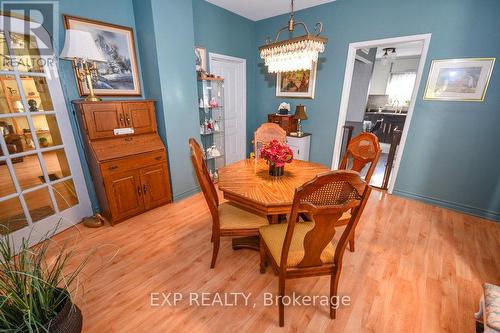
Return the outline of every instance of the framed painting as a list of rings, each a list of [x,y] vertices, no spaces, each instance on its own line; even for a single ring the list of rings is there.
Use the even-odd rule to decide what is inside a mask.
[[[313,63],[312,70],[304,70],[292,72],[280,73],[277,74],[276,91],[276,96],[279,97],[306,98],[314,98],[316,78],[317,67],[317,63]]]
[[[485,97],[495,61],[495,58],[467,58],[465,59],[457,59],[433,60],[429,74],[424,96],[424,100],[468,101],[483,101]]]
[[[107,61],[97,64],[98,70],[97,82],[94,85],[94,91],[97,96],[141,96],[140,78],[139,78],[135,45],[133,28],[111,24],[78,17],[65,15],[64,20],[65,28],[87,31],[91,33],[95,41],[97,46]],[[87,96],[89,92],[87,86],[77,79],[80,96]]]
[[[207,67],[207,53],[206,48],[198,46],[196,47],[195,48],[195,59],[196,71],[199,72],[208,72]]]

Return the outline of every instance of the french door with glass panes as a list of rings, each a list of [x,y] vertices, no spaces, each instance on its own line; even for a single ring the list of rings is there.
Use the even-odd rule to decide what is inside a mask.
[[[56,228],[60,231],[80,221],[82,217],[91,215],[92,211],[60,82],[55,57],[44,52],[40,52],[40,45],[45,45],[48,36],[40,36],[41,31],[37,30],[37,35],[24,31],[27,26],[23,20],[0,15],[0,202],[0,235],[11,235],[17,244],[22,237],[30,236],[30,241],[34,243]]]

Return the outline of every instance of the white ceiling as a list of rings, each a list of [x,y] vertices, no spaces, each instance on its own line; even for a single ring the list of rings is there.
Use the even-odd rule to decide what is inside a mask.
[[[263,19],[283,14],[290,12],[291,0],[205,0],[208,2],[223,8],[254,21]],[[295,10],[298,10],[315,6],[335,1],[336,0],[295,0]]]
[[[423,52],[422,51],[423,44],[421,41],[411,42],[389,45],[384,45],[383,47],[379,47],[377,50],[376,58],[378,59],[382,57],[384,53],[385,52],[381,49],[388,47],[392,47],[396,48],[396,57],[407,57],[419,55]]]

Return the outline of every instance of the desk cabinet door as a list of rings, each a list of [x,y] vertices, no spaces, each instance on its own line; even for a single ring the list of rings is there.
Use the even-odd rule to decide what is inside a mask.
[[[114,137],[114,129],[125,127],[125,117],[122,108],[121,103],[96,103],[94,104],[90,104],[83,106],[83,111],[88,135],[91,140],[96,139]]]
[[[127,127],[131,127],[134,128],[134,133],[137,134],[149,133],[156,132],[156,121],[154,111],[154,106],[152,102],[131,102],[127,103],[124,103],[123,106]]]
[[[109,177],[106,183],[106,190],[112,215],[114,220],[121,219],[131,216],[136,215],[144,210],[144,204],[140,178],[140,172],[137,170],[131,170],[115,174]]]
[[[166,203],[171,202],[170,187],[167,165],[162,164],[157,165],[141,169],[140,174],[145,206],[146,210]]]

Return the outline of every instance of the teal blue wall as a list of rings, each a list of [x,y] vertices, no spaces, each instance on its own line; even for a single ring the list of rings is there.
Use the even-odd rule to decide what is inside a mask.
[[[390,37],[427,33],[433,34],[405,150],[395,188],[395,193],[474,214],[500,220],[500,155],[498,145],[500,141],[500,93],[500,64],[496,63],[485,102],[460,102],[424,101],[422,98],[431,60],[436,59],[471,57],[500,57],[499,27],[500,2],[496,0],[380,0],[376,1],[360,0],[340,0],[335,2],[297,12],[296,20],[304,20],[311,28],[318,19],[324,23],[324,36],[329,38],[325,52],[320,59],[315,100],[288,100],[294,105],[300,102],[308,106],[309,119],[304,123],[305,131],[312,133],[311,160],[331,166],[335,130],[337,122],[347,53],[349,43]],[[256,109],[248,116],[254,116],[256,124],[266,121],[266,117],[284,98],[275,98],[275,77],[267,75],[261,60],[256,53],[257,64],[256,91]],[[262,44],[267,36],[274,36],[277,30],[286,24],[288,17],[283,15],[257,22],[256,36],[257,44]]]
[[[146,97],[151,97],[159,101],[157,106],[158,118],[160,125],[160,134],[167,144],[168,149],[172,187],[175,201],[198,191],[189,155],[188,142],[189,137],[199,137],[196,75],[194,61],[194,46],[193,9],[191,1],[179,0],[162,1],[158,0],[134,0],[137,17],[136,22],[141,39],[139,46],[145,77],[148,81],[145,87]]]
[[[80,1],[74,0],[59,0],[59,7],[60,14],[59,23],[59,39],[58,48],[54,51],[58,55],[64,44],[65,32],[63,18],[63,14],[82,17],[115,24],[131,27],[135,30],[135,21],[132,0],[105,0],[107,1],[91,0]],[[98,211],[98,205],[95,191],[83,151],[81,138],[78,131],[76,119],[73,113],[71,101],[80,98],[77,87],[74,74],[70,62],[59,60],[59,68],[63,90],[65,95],[67,107],[70,114],[71,124],[74,132],[81,163],[90,197],[94,211]],[[140,64],[140,59],[138,59],[139,73],[141,73]]]
[[[253,135],[254,127],[254,118],[252,115],[256,107],[255,98],[255,83],[256,61],[255,54],[256,50],[255,33],[256,23],[250,20],[209,3],[204,0],[193,0],[193,8],[195,43],[198,46],[204,46],[207,50],[207,62],[208,60],[208,53],[211,52],[246,59],[247,79],[247,136]]]

